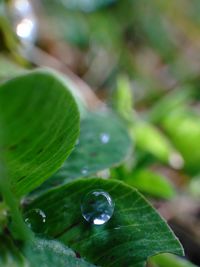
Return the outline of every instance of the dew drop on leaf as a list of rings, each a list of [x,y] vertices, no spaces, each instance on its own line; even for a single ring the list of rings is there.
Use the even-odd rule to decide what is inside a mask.
[[[81,205],[81,209],[82,215],[87,222],[97,225],[101,225],[109,221],[113,214],[114,210],[114,202],[111,197],[108,193],[102,190],[95,190],[86,194],[83,199]]]
[[[107,144],[110,140],[110,135],[107,133],[101,133],[100,135],[100,139],[103,144]]]
[[[87,175],[88,171],[88,169],[89,168],[86,167],[82,168],[81,172],[83,175]]]
[[[25,222],[30,229],[36,233],[43,233],[45,229],[46,218],[46,214],[40,209],[31,209],[26,215]]]

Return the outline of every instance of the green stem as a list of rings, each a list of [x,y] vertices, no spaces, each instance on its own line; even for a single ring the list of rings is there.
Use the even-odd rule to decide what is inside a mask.
[[[19,209],[19,202],[10,189],[8,180],[5,175],[1,175],[4,174],[2,166],[0,166],[0,191],[2,195],[5,202],[9,208],[11,213],[12,221],[12,225],[11,230],[14,237],[23,241],[25,241],[32,240],[33,236],[33,234],[29,228],[27,226],[24,221],[21,213]]]

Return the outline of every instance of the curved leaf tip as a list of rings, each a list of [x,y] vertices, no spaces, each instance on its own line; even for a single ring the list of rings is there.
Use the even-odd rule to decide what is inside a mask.
[[[6,82],[0,86],[0,125],[1,129],[0,138],[0,147],[2,147],[3,155],[7,171],[9,175],[13,191],[18,195],[26,194],[38,186],[53,174],[61,165],[70,153],[74,146],[79,133],[79,112],[74,99],[71,93],[62,81],[52,71],[44,70],[37,70],[17,77]]]

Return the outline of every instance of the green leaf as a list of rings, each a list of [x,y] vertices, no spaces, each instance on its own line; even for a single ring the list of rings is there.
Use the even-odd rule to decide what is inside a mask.
[[[5,225],[9,226],[9,228],[14,236],[19,240],[28,240],[32,239],[33,234],[30,230],[25,224],[23,220],[21,212],[19,209],[19,201],[16,197],[11,191],[10,186],[9,179],[7,175],[3,164],[2,165],[1,154],[3,153],[0,153],[0,193],[9,210],[9,212],[12,218],[10,223]],[[6,222],[7,224],[8,214],[6,209],[6,214],[4,210],[4,216],[6,216]],[[3,227],[5,226],[4,224]]]
[[[7,210],[8,208],[5,203],[0,201],[0,234],[1,234],[3,230],[7,223]]]
[[[199,175],[195,177],[190,181],[189,186],[189,190],[192,196],[196,198],[196,199],[200,199],[200,177]]]
[[[27,72],[27,71],[18,65],[13,62],[9,59],[3,56],[0,56],[0,81],[4,80],[9,79],[14,76],[16,76],[23,73]]]
[[[90,114],[81,122],[81,126],[79,142],[75,149],[57,175],[74,178],[79,177],[87,176],[108,168],[119,164],[124,161],[130,153],[132,144],[127,132],[125,128],[115,116],[110,113],[107,112],[103,113],[98,113]]]
[[[151,259],[151,263],[152,262],[156,264],[160,267],[167,267],[171,266],[176,267],[197,267],[197,266],[184,259],[182,259],[176,256],[168,254],[163,254],[155,256]]]
[[[87,102],[85,98],[84,97],[84,93],[80,91],[79,84],[77,85],[75,81],[69,76],[67,76],[57,71],[54,71],[54,72],[58,78],[62,81],[71,93],[75,100],[79,110],[81,119],[82,118],[85,117],[88,111],[87,110]]]
[[[176,89],[171,91],[163,97],[158,100],[152,107],[151,109],[147,115],[150,119],[152,121],[155,123],[162,122],[162,120],[170,114],[175,110],[179,109],[180,110],[184,110],[187,105],[188,105],[192,98],[191,95],[192,95],[192,91],[190,86],[186,85],[181,85],[181,88]]]
[[[199,173],[200,151],[199,141],[200,139],[200,122],[199,115],[195,114],[190,111],[184,112],[175,111],[170,114],[163,120],[162,124],[164,129],[171,139],[175,147],[179,150],[182,155],[185,162],[185,168],[191,173]]]
[[[137,147],[141,149],[143,151],[151,154],[158,158],[161,162],[168,163],[173,167],[178,169],[182,168],[183,163],[181,157],[167,138],[163,135],[161,131],[153,125],[147,122],[137,121],[133,126],[131,130],[132,135],[135,137]],[[172,160],[176,157],[176,162]]]
[[[156,52],[167,62],[171,61],[176,51],[176,48],[173,42],[170,32],[162,21],[162,17],[163,15],[155,2],[153,5],[153,3],[147,2],[144,0],[142,1],[136,2],[137,13],[135,14],[137,17],[143,35],[147,41],[148,45],[153,48],[155,52]],[[161,34],[164,32],[166,34]]]
[[[68,266],[73,267],[93,267],[95,266],[87,262],[82,259],[77,258],[75,253],[70,249],[65,246],[59,242],[54,240],[47,240],[43,239],[35,238],[33,242],[31,243],[28,242],[23,245],[19,246],[19,248],[15,245],[9,237],[1,236],[0,239],[0,267],[33,267],[37,266],[46,267],[56,267],[54,266],[64,267]]]
[[[134,121],[133,120],[134,113],[133,108],[134,99],[133,94],[131,87],[130,82],[127,76],[123,75],[122,75],[118,77],[117,82],[117,87],[115,91],[114,92],[113,103],[115,108],[122,117],[126,120],[130,122]]]
[[[26,246],[23,252],[28,262],[30,267],[40,266],[43,267],[56,267],[54,266],[63,267],[67,267],[65,266],[74,267],[93,267],[95,266],[87,262],[82,259],[77,258],[75,253],[70,249],[65,246],[59,242],[54,240],[36,239],[34,243],[30,246]]]
[[[62,81],[51,71],[41,70],[37,70],[8,81],[0,86],[0,146],[3,153],[3,158],[11,185],[13,191],[19,196],[29,192],[38,186],[53,174],[61,165],[70,153],[74,145],[78,135],[79,129],[79,113],[75,102],[71,94]]]
[[[162,198],[169,199],[175,196],[175,191],[172,185],[167,179],[167,178],[162,175],[156,173],[149,170],[143,169],[141,170],[133,170],[132,174],[127,175],[124,181],[128,184],[135,187],[139,190],[145,193],[149,194],[153,196]]]
[[[113,266],[131,266],[138,267],[143,266],[148,257],[163,252],[175,253],[182,255],[183,251],[179,242],[165,222],[153,208],[142,196],[138,191],[116,180],[94,179],[80,179],[61,187],[55,188],[36,199],[26,208],[26,212],[35,208],[43,210],[46,215],[46,231],[49,236],[58,238],[65,244],[72,248],[89,261],[99,265],[108,267]],[[80,207],[83,198],[89,191],[101,189],[109,193],[115,203],[115,208],[113,216],[106,224],[99,226],[89,224],[83,219]]]
[[[41,189],[47,188],[50,186],[54,186],[59,184],[66,183],[75,178],[80,177],[89,176],[98,172],[114,166],[120,164],[130,153],[132,148],[132,144],[127,132],[125,128],[116,117],[112,114],[107,112],[103,113],[93,113],[89,114],[86,118],[82,120],[81,125],[80,135],[78,143],[75,149],[70,156],[65,162],[61,169],[49,180],[43,185]]]
[[[5,236],[0,236],[0,267],[29,267],[26,262],[23,256],[20,252],[18,248],[16,247],[12,241],[9,236],[3,235]]]

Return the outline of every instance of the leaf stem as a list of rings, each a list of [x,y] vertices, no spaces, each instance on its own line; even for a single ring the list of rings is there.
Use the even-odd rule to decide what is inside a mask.
[[[12,221],[11,231],[15,238],[17,238],[23,241],[25,241],[32,240],[33,236],[33,234],[31,231],[27,226],[24,221],[22,217],[22,215],[19,209],[19,202],[18,200],[11,191],[9,186],[9,182],[7,178],[4,173],[2,165],[0,163],[0,191],[2,195],[5,202],[9,208],[11,213]]]

